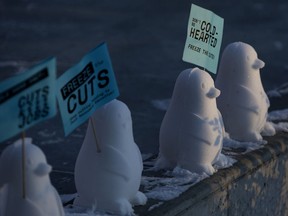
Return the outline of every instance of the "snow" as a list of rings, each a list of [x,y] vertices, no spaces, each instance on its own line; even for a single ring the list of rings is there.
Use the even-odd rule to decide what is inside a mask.
[[[281,110],[277,110],[273,111],[268,114],[268,121],[288,121],[288,109],[283,109]]]
[[[77,197],[77,193],[73,193],[75,194],[66,194],[60,195],[61,200],[64,205],[66,203]]]
[[[167,110],[170,103],[171,99],[154,99],[156,100],[152,100],[151,103],[154,107],[162,111],[166,111]]]
[[[258,142],[241,142],[234,140],[229,137],[229,133],[228,135],[227,133],[223,140],[223,146],[225,150],[230,149],[228,150],[235,149],[242,149],[241,154],[244,154],[251,151],[261,148],[266,144],[267,144],[267,141],[263,140]],[[267,119],[269,124],[274,128],[276,132],[288,132],[288,109],[284,109],[282,110],[276,110],[269,113]],[[270,131],[266,129],[262,131],[262,135],[270,136]],[[273,122],[271,121],[276,121],[277,123]]]
[[[149,207],[148,211],[150,211],[162,205],[164,202],[159,202]]]
[[[153,170],[156,159],[152,160],[153,154],[143,154],[142,158],[144,162],[144,174],[141,179],[142,191],[149,199],[155,199],[159,201],[157,203],[149,207],[148,212],[162,205],[166,201],[174,199],[178,197],[188,189],[202,180],[210,176],[204,173],[200,174],[193,173],[178,166],[172,170],[164,171],[160,175]],[[241,142],[231,139],[227,133],[226,134],[223,140],[223,149],[225,154],[220,153],[218,160],[213,166],[216,169],[222,169],[233,165],[236,161],[236,160],[226,155],[232,155],[243,154],[263,147],[268,142],[264,140],[256,142]],[[271,111],[268,115],[268,122],[274,127],[277,132],[283,131],[288,133],[288,109]],[[64,208],[66,216],[101,216],[112,215],[97,211],[93,209],[89,210],[82,208],[69,205]],[[167,109],[170,99],[164,99],[162,100],[154,100],[153,106],[161,110]],[[66,195],[61,195],[61,199],[64,204],[74,199],[78,194],[68,194]],[[145,175],[145,171],[149,171],[149,176]],[[265,136],[265,131],[262,132]]]
[[[274,127],[277,132],[287,132],[288,134],[288,122],[280,122],[276,124],[274,122],[273,125]]]
[[[113,216],[112,214],[108,214],[103,212],[97,211],[96,211],[93,209],[88,210],[84,208],[71,206],[67,206],[69,207],[64,208],[65,214],[65,216]]]
[[[162,201],[167,201],[176,198],[186,191],[192,186],[204,179],[210,176],[204,173],[200,174],[191,172],[178,166],[177,166],[172,170],[167,171],[161,176],[142,176],[141,184],[144,188],[144,192],[147,197],[151,199],[156,199]],[[220,169],[226,168],[233,165],[237,161],[221,153],[213,168]],[[150,161],[149,166],[153,166]],[[146,161],[143,165],[147,165]],[[148,170],[152,170],[150,167]]]
[[[271,90],[267,92],[267,96],[270,98],[274,98],[273,97],[275,98],[276,97],[280,98],[278,97],[282,97],[282,95],[275,89],[273,90]]]
[[[204,174],[198,175],[200,174],[192,173],[187,170],[179,168],[181,167],[176,167],[171,171],[167,171],[162,177],[157,177],[143,176],[141,183],[144,187],[144,192],[147,197],[151,199],[155,199],[163,201],[167,201],[176,198],[181,194],[200,181],[210,176]]]
[[[249,152],[263,147],[263,145],[267,144],[267,141],[263,140],[264,141],[254,142],[241,142],[230,138],[228,134],[223,140],[223,145],[224,149],[228,150],[235,149],[242,149],[241,153],[244,154]]]
[[[269,98],[278,97],[282,97],[283,95],[287,95],[288,93],[288,83],[285,83],[281,85],[281,86],[271,90],[267,92],[267,94]]]
[[[150,172],[150,176],[143,175],[141,179],[141,184],[143,188],[142,192],[150,199],[155,199],[159,201],[159,202],[149,207],[148,212],[162,205],[166,201],[171,200],[180,196],[184,192],[197,183],[206,178],[210,176],[204,173],[200,174],[193,173],[185,169],[183,169],[177,166],[172,170],[165,171],[160,177],[156,172],[154,173],[151,168],[155,163],[155,159],[153,160],[144,161],[144,170]],[[93,209],[88,211],[87,209],[70,205],[69,205],[64,208],[66,216],[102,216],[111,215],[103,212],[97,211]],[[227,168],[225,167],[233,166],[231,165],[237,161],[222,154],[221,154],[215,166],[216,169]],[[78,194],[67,194],[61,196],[62,203],[64,204],[74,199]],[[152,154],[148,154],[143,156],[144,158]]]

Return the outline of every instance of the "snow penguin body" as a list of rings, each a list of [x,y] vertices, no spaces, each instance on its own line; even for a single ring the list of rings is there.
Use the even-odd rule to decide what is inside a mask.
[[[103,210],[121,215],[129,215],[133,213],[132,205],[145,204],[147,199],[144,194],[138,191],[140,186],[141,177],[143,168],[142,159],[138,146],[134,143],[131,114],[127,106],[122,101],[114,100],[95,111],[92,117],[93,125],[90,118],[85,138],[77,159],[75,169],[75,183],[79,197],[75,200],[74,204],[87,207],[96,207],[96,209]]]
[[[241,141],[251,141],[253,142],[262,140],[260,133],[266,125],[267,112],[270,104],[267,96],[263,88],[260,76],[260,69],[264,67],[265,63],[259,59],[258,60],[257,54],[253,47],[242,42],[236,42],[228,45],[225,49],[222,56],[217,77],[215,83],[216,87],[221,90],[221,95],[217,99],[218,107],[222,114],[226,131],[229,133],[231,138]]]
[[[183,70],[177,78],[170,104],[162,122],[160,130],[160,150],[158,159],[156,164],[156,168],[172,168],[178,165],[193,172],[211,174],[215,171],[211,164],[218,159],[217,158],[221,151],[224,130],[221,115],[217,108],[215,98],[219,96],[220,91],[214,87],[214,82],[210,75],[198,68]]]
[[[50,182],[49,174],[51,170],[51,166],[47,164],[45,155],[43,153],[39,148],[31,143],[32,139],[26,137],[25,142],[25,198],[23,198],[23,192],[22,185],[23,187],[22,174],[22,140],[19,140],[5,149],[0,158],[0,216],[16,216],[20,215],[25,216],[65,216],[60,198],[57,192]]]

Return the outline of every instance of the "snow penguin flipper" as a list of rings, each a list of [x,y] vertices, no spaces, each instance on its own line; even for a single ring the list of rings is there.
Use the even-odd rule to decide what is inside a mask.
[[[206,138],[208,137],[212,137],[214,136],[214,132],[207,127],[207,124],[209,124],[208,120],[207,120],[203,118],[197,114],[193,113],[190,113],[188,119],[189,117],[189,121],[187,121],[186,129],[187,128],[189,129],[181,135],[183,136],[187,136],[186,140],[191,140],[191,138],[202,141],[203,142],[209,145],[211,145],[214,143],[211,143],[209,139]]]
[[[131,167],[130,163],[129,162],[126,158],[124,154],[114,147],[109,145],[110,146],[106,146],[100,154],[102,154],[103,158],[104,157],[110,158],[108,160],[102,159],[106,162],[103,165],[103,169],[113,174],[120,176],[126,181],[130,181],[131,175],[132,175],[130,167]]]
[[[260,108],[257,102],[258,100],[256,94],[253,92],[247,87],[243,85],[238,85],[235,91],[239,93],[239,97],[235,100],[235,107],[237,107],[241,109],[244,109],[253,113],[257,115],[259,115]]]

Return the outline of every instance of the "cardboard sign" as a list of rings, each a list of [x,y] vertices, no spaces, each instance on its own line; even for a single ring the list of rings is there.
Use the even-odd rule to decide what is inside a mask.
[[[27,71],[6,80],[0,83],[0,142],[5,140],[23,131],[40,122],[56,115],[56,99],[55,95],[56,67],[56,58],[51,58],[33,67]]]
[[[110,59],[106,43],[103,43],[97,47],[85,56],[83,58],[79,63],[64,73],[57,81],[57,96],[63,123],[65,134],[66,136],[83,123],[92,115],[95,110],[105,104],[119,96],[119,92]]]
[[[218,16],[212,12],[196,5],[192,4],[189,19],[187,33],[187,37],[184,50],[183,57],[183,61],[196,64],[203,67],[211,72],[216,74],[219,56],[220,49],[222,41],[223,28],[224,24],[224,19]]]

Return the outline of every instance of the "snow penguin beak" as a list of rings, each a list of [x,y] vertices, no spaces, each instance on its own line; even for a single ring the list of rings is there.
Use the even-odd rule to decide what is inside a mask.
[[[266,65],[265,64],[262,60],[258,59],[256,59],[253,64],[252,67],[257,70],[262,68]]]
[[[221,91],[218,89],[214,87],[213,88],[212,86],[206,95],[207,97],[212,99],[215,98],[216,98],[220,95]]]
[[[47,175],[51,172],[52,168],[49,164],[44,163],[40,163],[36,168],[34,171],[35,174],[39,176],[43,176]]]

